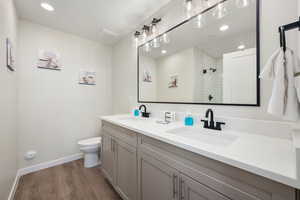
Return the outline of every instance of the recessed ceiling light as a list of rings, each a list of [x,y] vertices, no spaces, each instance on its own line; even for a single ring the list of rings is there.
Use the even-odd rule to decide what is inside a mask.
[[[245,45],[242,44],[238,46],[238,49],[241,50],[245,49]]]
[[[224,32],[225,31],[229,29],[229,26],[227,25],[223,25],[220,27],[220,31]]]
[[[166,50],[162,50],[161,52],[162,54],[166,54],[168,52]]]
[[[48,11],[54,11],[55,10],[53,6],[48,3],[44,2],[43,2],[40,4],[42,8]]]

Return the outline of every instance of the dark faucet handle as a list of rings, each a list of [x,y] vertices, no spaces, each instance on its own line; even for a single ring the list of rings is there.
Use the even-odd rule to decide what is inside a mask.
[[[147,118],[151,117],[150,116],[150,113],[146,112],[142,112],[142,117]]]
[[[208,123],[209,125],[209,121],[207,120],[201,120],[201,122],[204,122],[204,128],[208,128],[209,127]]]
[[[226,125],[226,123],[222,122],[216,122],[216,130],[220,130],[221,132],[222,129],[222,125]]]

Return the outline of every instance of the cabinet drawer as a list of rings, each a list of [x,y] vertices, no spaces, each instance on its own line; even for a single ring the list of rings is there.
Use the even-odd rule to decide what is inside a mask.
[[[113,137],[118,139],[132,146],[136,147],[137,145],[137,133],[133,131],[123,128],[119,126],[114,125],[108,122],[103,121],[102,123],[102,127],[103,131],[107,134],[109,134]]]

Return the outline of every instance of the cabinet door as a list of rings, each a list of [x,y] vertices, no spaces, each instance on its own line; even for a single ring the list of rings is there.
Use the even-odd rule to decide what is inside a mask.
[[[117,144],[115,150],[115,157],[116,161],[115,163],[116,167],[116,171],[115,175],[116,179],[116,188],[124,200],[136,200],[137,192],[137,157],[136,148],[118,140],[115,140],[115,144]]]
[[[140,200],[178,200],[178,172],[174,169],[165,164],[160,161],[155,159],[148,155],[142,154],[140,161],[140,179],[141,189],[140,193],[141,197]]]
[[[179,185],[180,189],[180,195],[179,193],[180,198],[178,199],[183,200],[230,200],[230,199],[223,195],[200,183],[186,176],[182,175],[181,176]]]
[[[114,156],[114,143],[113,139],[109,134],[105,133],[102,136],[102,150],[101,154],[102,162],[102,171],[108,180],[113,184],[114,182]]]

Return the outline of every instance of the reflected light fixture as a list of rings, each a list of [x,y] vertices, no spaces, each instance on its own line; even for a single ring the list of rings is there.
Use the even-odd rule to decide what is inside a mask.
[[[223,25],[218,29],[223,32],[229,29],[229,26],[227,25]]]
[[[42,2],[40,5],[42,8],[48,11],[52,11],[51,12],[55,10],[53,6],[46,2]]]
[[[203,15],[204,14],[199,14],[196,19],[196,24],[197,28],[202,28],[203,27],[205,23],[205,19]]]
[[[220,19],[224,17],[228,14],[227,8],[225,7],[224,3],[219,3],[216,7],[213,12],[213,16],[217,18],[218,19]]]
[[[162,54],[166,54],[167,52],[167,50],[162,50],[161,52]]]
[[[236,5],[238,8],[242,8],[246,7],[250,5],[250,0],[236,0]]]
[[[154,38],[152,42],[153,47],[155,48],[159,48],[160,47],[160,43],[159,38]]]
[[[146,52],[150,52],[151,51],[151,47],[149,42],[147,42],[144,47],[144,51]]]
[[[169,33],[164,33],[162,37],[162,39],[163,43],[167,44],[170,43],[170,38],[168,34]]]

